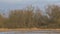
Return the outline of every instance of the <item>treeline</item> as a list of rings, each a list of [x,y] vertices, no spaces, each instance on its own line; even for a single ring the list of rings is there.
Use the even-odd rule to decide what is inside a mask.
[[[34,10],[34,7],[33,9],[31,8],[20,10],[13,10],[9,11],[9,17],[8,18],[4,18],[1,14],[0,17],[0,28],[60,28],[60,6],[54,5],[49,5],[51,6],[47,6],[49,7],[45,9],[45,13],[42,13],[42,10],[38,9]]]

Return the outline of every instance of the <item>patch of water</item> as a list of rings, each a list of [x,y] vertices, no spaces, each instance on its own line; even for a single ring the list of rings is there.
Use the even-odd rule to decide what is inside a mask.
[[[16,31],[4,32],[0,32],[0,34],[60,34],[60,31],[46,31],[42,30],[44,31]]]

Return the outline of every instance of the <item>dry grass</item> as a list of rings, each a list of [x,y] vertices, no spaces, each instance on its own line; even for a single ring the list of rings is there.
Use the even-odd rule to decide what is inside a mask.
[[[60,29],[44,29],[34,28],[28,29],[30,28],[22,28],[12,29],[4,28],[0,28],[0,32],[4,32],[13,31],[40,31],[38,30],[46,31],[44,30],[51,31],[60,31]]]

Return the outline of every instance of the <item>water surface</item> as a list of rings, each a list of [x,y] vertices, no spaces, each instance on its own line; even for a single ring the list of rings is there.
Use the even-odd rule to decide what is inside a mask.
[[[50,30],[41,30],[37,31],[12,31],[4,32],[0,32],[0,34],[60,34],[60,31]]]

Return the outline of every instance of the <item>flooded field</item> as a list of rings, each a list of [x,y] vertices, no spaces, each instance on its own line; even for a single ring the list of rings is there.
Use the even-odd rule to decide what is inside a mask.
[[[60,30],[37,30],[31,31],[25,30],[27,31],[10,31],[4,32],[0,32],[0,34],[60,34]]]

